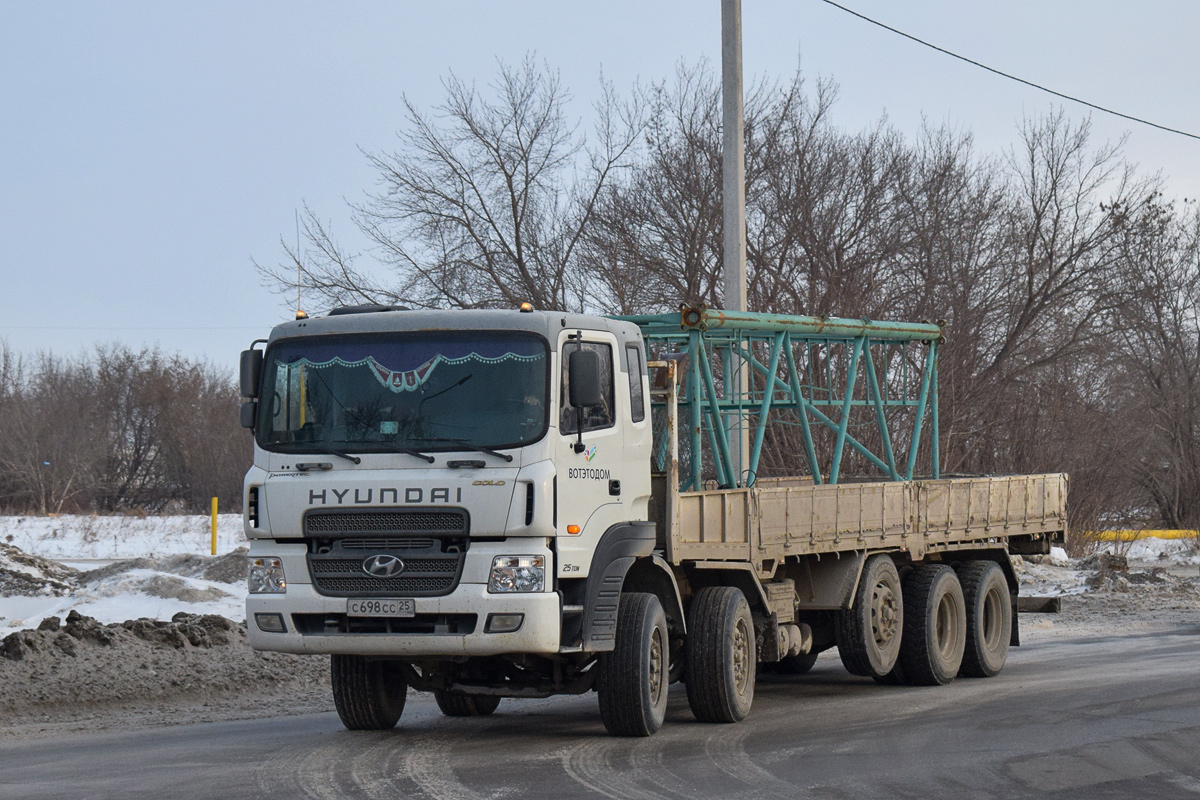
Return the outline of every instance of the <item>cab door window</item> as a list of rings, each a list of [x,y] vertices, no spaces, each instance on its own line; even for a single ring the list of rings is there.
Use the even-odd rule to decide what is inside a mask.
[[[645,410],[643,390],[643,373],[640,349],[634,345],[628,345],[626,348],[630,393],[631,422],[642,422],[645,417]]]
[[[613,354],[611,345],[595,342],[569,342],[563,349],[560,413],[560,432],[564,434],[574,434],[579,432],[579,422],[582,417],[582,432],[611,427],[614,423]],[[600,365],[600,376],[601,394],[603,401],[601,406],[580,410],[570,405],[569,374],[567,367],[572,352],[580,349],[593,351],[598,354]]]

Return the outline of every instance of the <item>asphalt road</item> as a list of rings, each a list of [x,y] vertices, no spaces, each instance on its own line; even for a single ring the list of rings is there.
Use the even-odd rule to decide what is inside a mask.
[[[392,733],[347,732],[333,714],[183,726],[42,740],[0,746],[0,798],[432,798],[436,800],[523,797],[707,800],[711,798],[1011,798],[1194,798],[1200,795],[1200,627],[1156,634],[1041,642],[1013,650],[1006,670],[995,679],[961,679],[944,688],[884,687],[846,674],[833,654],[823,655],[811,674],[797,678],[761,676],[752,716],[742,724],[716,726],[694,722],[681,686],[673,687],[667,723],[657,736],[639,741],[605,736],[593,695],[532,701],[505,700],[494,717],[470,720],[442,718],[428,695],[411,695],[404,719]]]

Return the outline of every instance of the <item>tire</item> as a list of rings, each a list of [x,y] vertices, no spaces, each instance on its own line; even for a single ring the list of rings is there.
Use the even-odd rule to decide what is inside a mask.
[[[740,590],[733,587],[707,587],[696,593],[689,610],[685,679],[689,705],[696,718],[702,722],[729,723],[741,721],[749,714],[753,702],[757,660],[755,631],[748,603]]]
[[[438,706],[444,715],[454,717],[486,716],[492,714],[498,707],[501,699],[499,696],[470,694],[459,691],[445,690],[435,690],[434,695]]]
[[[904,585],[904,601],[907,609],[901,646],[900,661],[905,682],[914,685],[943,685],[953,680],[959,672],[965,650],[967,621],[965,601],[960,583],[953,569],[940,564],[916,566],[906,578]]]
[[[647,593],[623,593],[620,598],[616,626],[615,649],[600,656],[596,684],[602,721],[609,733],[618,736],[650,736],[660,728],[664,720],[668,696],[670,644],[665,615],[657,596]]]
[[[351,730],[384,730],[393,728],[401,717],[405,704],[408,686],[403,674],[396,663],[352,655],[331,655],[331,680],[336,710],[345,727]]]
[[[819,653],[815,652],[810,652],[806,654],[794,656],[787,656],[779,660],[776,665],[776,671],[781,674],[799,675],[809,672],[817,660]]]
[[[844,666],[851,674],[877,678],[885,676],[893,670],[899,655],[905,616],[904,608],[906,599],[903,595],[901,580],[893,561],[885,553],[869,556],[864,566],[851,608],[838,612],[835,626],[835,636],[840,657]]]
[[[958,577],[962,587],[966,612],[966,643],[959,675],[970,677],[991,677],[999,673],[1006,662],[1011,634],[1012,618],[1011,596],[1004,572],[997,563],[990,561],[965,562],[958,570]]]

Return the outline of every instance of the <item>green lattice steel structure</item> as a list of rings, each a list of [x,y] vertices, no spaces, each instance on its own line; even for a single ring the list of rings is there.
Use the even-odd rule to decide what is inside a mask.
[[[716,481],[723,488],[751,486],[758,473],[767,426],[789,412],[796,416],[814,483],[838,483],[846,447],[850,447],[891,481],[913,480],[927,417],[932,478],[939,476],[937,350],[943,334],[940,325],[724,311],[700,307],[682,309],[679,313],[617,317],[640,325],[652,357],[681,360],[680,425],[687,419],[689,435],[681,437],[681,491],[702,489],[704,470],[702,441],[707,437]],[[728,434],[740,419],[750,428],[751,444],[747,467],[737,475]],[[902,463],[898,461],[887,412],[901,408],[915,409],[906,431],[907,447]],[[878,452],[851,431],[851,419],[858,408],[872,409],[874,416],[865,423],[878,431]],[[835,435],[827,470],[821,470],[813,429],[826,428]],[[743,362],[759,378],[739,392],[729,391]],[[662,445],[657,452],[660,468],[666,453]]]

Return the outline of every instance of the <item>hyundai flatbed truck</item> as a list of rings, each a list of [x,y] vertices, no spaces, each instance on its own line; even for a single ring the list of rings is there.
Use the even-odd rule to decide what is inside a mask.
[[[820,652],[836,646],[845,669],[885,684],[933,685],[1000,672],[1010,646],[1019,644],[1016,579],[1009,554],[1046,553],[1066,536],[1066,475],[942,476],[938,470],[937,351],[944,335],[940,325],[761,314],[692,307],[670,314],[606,317],[536,310],[417,310],[361,305],[284,323],[241,355],[242,424],[254,432],[254,460],[244,484],[245,530],[250,542],[246,624],[255,649],[330,656],[334,705],[348,729],[386,729],[398,724],[409,688],[433,692],[441,711],[455,717],[491,714],[503,698],[596,692],[603,725],[614,735],[648,736],[662,725],[670,683],[683,681],[692,713],[703,722],[737,722],[750,713],[758,669],[805,673]]]

